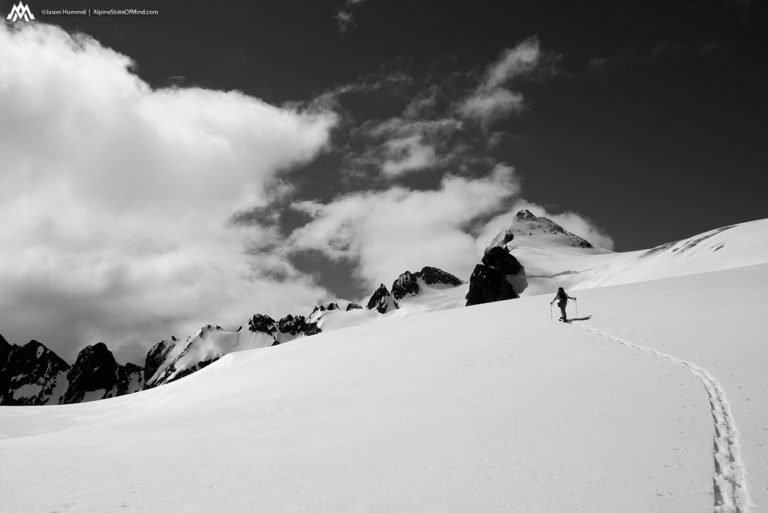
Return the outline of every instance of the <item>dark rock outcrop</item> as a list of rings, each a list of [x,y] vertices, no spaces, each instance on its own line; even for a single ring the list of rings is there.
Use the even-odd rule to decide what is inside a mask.
[[[522,270],[522,266],[514,256],[509,251],[502,247],[491,247],[487,252],[486,252],[481,261],[483,265],[497,269],[504,275],[514,275],[518,273]]]
[[[64,403],[80,402],[86,393],[102,390],[100,398],[104,397],[116,385],[118,364],[104,343],[99,343],[87,346],[81,350],[68,375],[70,382],[70,386],[64,397]]]
[[[337,302],[331,302],[326,305],[322,305],[322,304],[315,306],[311,313],[310,312],[310,317],[312,317],[318,312],[332,311],[337,310],[341,310],[341,308]],[[349,310],[349,307],[346,308]]]
[[[514,258],[504,246],[493,246],[486,251],[481,263],[476,266],[471,276],[469,290],[466,296],[467,306],[517,298],[520,297],[511,283],[514,277],[524,272],[523,266]]]
[[[182,340],[163,341],[157,344],[149,351],[145,365],[146,375],[144,388],[148,389],[175,381],[206,367],[229,353],[249,349],[258,349],[280,344],[302,336],[313,335],[322,332],[317,323],[302,316],[287,315],[277,321],[267,315],[255,314],[242,326],[233,331],[226,330],[219,326],[206,325]],[[320,306],[313,312],[324,311],[326,307]]]
[[[397,302],[392,296],[387,288],[384,284],[380,284],[379,288],[374,292],[367,304],[367,310],[375,309],[383,314],[392,309],[398,308]]]
[[[346,310],[347,311],[358,309],[363,309],[363,307],[362,306],[351,302],[347,305]]]
[[[87,346],[79,353],[75,363],[69,370],[68,375],[69,386],[62,400],[64,404],[114,397],[134,392],[141,389],[144,381],[142,369],[136,365],[130,364],[122,366],[117,363],[112,354],[104,343],[100,342],[91,346]]]
[[[198,362],[198,363],[190,367],[181,370],[173,376],[173,378],[161,384],[164,384],[172,382],[182,378],[200,370],[220,359],[221,357],[217,356],[210,359]]]
[[[176,337],[171,337],[171,339],[167,341],[162,341],[153,346],[148,352],[145,360],[144,373],[144,382],[147,386],[147,388],[151,388],[150,381],[153,376],[166,360],[170,351],[173,349],[174,345],[177,341]]]
[[[498,269],[484,265],[477,264],[471,276],[469,292],[466,296],[468,306],[515,298],[519,297],[512,286],[506,279],[505,275]]]
[[[419,291],[419,287],[417,277],[409,271],[405,271],[393,282],[392,289],[392,296],[397,301],[410,294],[417,294]]]
[[[530,210],[526,209],[521,209],[523,210],[518,211],[515,217],[519,220],[533,221],[538,219],[538,217],[533,214]]]
[[[122,365],[118,373],[118,384],[117,395],[124,395],[136,392],[143,389],[144,381],[144,369],[137,365],[131,363],[127,363]]]
[[[415,273],[415,276],[422,279],[425,283],[429,285],[442,284],[452,286],[458,286],[464,283],[462,280],[451,274],[438,268],[426,266],[419,272]]]
[[[0,404],[11,405],[30,405],[63,404],[127,394],[140,390],[144,382],[144,369],[134,364],[119,365],[103,343],[87,347],[81,351],[74,365],[70,365],[40,342],[33,340],[22,346],[11,345],[0,336]]]
[[[12,348],[11,344],[7,342],[5,338],[0,334],[0,367],[2,367],[5,362],[7,362],[9,356]]]
[[[4,338],[0,337],[0,385],[0,404],[9,405],[29,405],[58,404],[60,399],[67,387],[67,373],[69,369],[69,365],[44,345],[34,339],[23,346],[10,345]]]
[[[248,322],[248,329],[252,332],[261,332],[269,334],[274,334],[276,330],[276,321],[269,316],[261,314],[255,314]]]
[[[415,295],[421,292],[420,281],[427,285],[445,285],[453,287],[460,285],[464,282],[455,276],[440,269],[433,267],[425,266],[422,270],[415,273],[408,271],[403,272],[392,284],[392,290],[391,294],[385,285],[381,284],[371,297],[367,305],[367,309],[375,309],[381,313],[385,313],[392,310],[400,307],[398,301],[410,295]]]
[[[321,332],[315,323],[308,322],[305,316],[300,315],[294,316],[289,314],[279,320],[277,324],[277,329],[280,333],[294,336],[301,335],[313,335]]]

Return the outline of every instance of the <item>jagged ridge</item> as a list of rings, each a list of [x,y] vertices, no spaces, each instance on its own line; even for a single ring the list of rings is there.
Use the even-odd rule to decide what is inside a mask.
[[[398,301],[407,296],[418,294],[421,290],[420,282],[433,287],[442,285],[453,287],[460,285],[464,282],[455,276],[438,268],[426,266],[414,274],[409,271],[404,272],[393,281],[391,293],[384,284],[380,285],[368,301],[367,306],[369,310],[376,309],[380,314],[399,308]]]

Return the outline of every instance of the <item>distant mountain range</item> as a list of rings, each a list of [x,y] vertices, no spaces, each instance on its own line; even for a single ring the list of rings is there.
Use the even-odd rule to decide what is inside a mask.
[[[108,398],[135,392],[142,389],[144,382],[143,368],[133,364],[119,365],[105,344],[99,343],[85,347],[78,355],[74,364],[70,365],[40,342],[33,340],[22,346],[10,344],[0,335],[0,404],[11,405],[28,405],[67,404]]]
[[[257,313],[234,331],[208,324],[183,339],[172,337],[155,344],[147,353],[143,368],[133,364],[120,365],[104,343],[84,347],[71,366],[42,343],[33,340],[22,346],[10,344],[0,335],[0,405],[44,405],[77,403],[120,396],[172,382],[199,370],[231,352],[269,347],[326,331],[369,322],[388,317],[489,302],[553,291],[558,285],[571,289],[625,283],[761,263],[758,256],[751,262],[750,255],[762,255],[768,248],[752,248],[765,242],[753,240],[757,221],[717,229],[684,240],[643,251],[616,253],[598,248],[550,220],[522,209],[493,239],[467,282],[435,267],[425,267],[415,272],[405,271],[387,288],[383,283],[374,291],[365,307],[346,301],[337,301],[318,306],[307,316],[290,314],[278,320]]]

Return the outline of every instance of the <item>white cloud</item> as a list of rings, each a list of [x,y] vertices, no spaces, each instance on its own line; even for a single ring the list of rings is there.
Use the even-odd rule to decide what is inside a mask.
[[[273,106],[241,93],[194,89],[153,89],[131,72],[131,60],[85,36],[71,36],[54,26],[36,23],[18,29],[0,25],[0,219],[0,332],[17,343],[33,335],[70,359],[74,348],[102,339],[112,344],[134,340],[153,342],[172,333],[181,334],[200,322],[237,323],[256,310],[276,314],[319,299],[325,292],[295,270],[285,259],[260,250],[278,242],[279,236],[268,228],[234,225],[228,221],[237,210],[267,204],[280,170],[308,160],[324,148],[336,116],[327,112],[311,113]],[[291,285],[279,284],[280,277],[291,277]]]
[[[386,156],[387,160],[383,163],[381,168],[383,173],[388,176],[397,176],[410,171],[420,170],[434,166],[437,162],[437,158],[434,147],[424,144],[420,135],[415,135],[410,137],[388,140],[386,143]]]
[[[486,91],[478,91],[464,101],[461,107],[462,114],[487,122],[506,117],[510,114],[519,112],[523,110],[524,100],[522,94],[512,92],[505,89],[497,89]]]
[[[348,171],[354,174],[366,169],[388,180],[396,179],[406,174],[430,169],[448,164],[462,146],[450,137],[461,129],[461,121],[449,118],[427,119],[412,119],[405,117],[394,117],[381,121],[372,121],[355,128],[352,132],[352,137],[360,143],[361,149],[347,154],[345,164]]]
[[[353,14],[349,11],[342,9],[336,12],[335,18],[337,22],[340,31],[343,33],[350,29],[354,24],[354,19]]]
[[[457,108],[459,115],[485,123],[507,116],[512,113],[520,112],[524,106],[522,93],[509,90],[509,82],[516,78],[533,72],[540,62],[541,54],[538,38],[534,36],[523,41],[513,48],[505,50],[497,61],[490,65],[486,70],[480,83],[473,92],[460,103]]]
[[[492,89],[505,86],[511,80],[519,76],[529,73],[535,69],[538,63],[541,53],[538,37],[534,36],[523,41],[513,48],[505,50],[497,61],[489,67],[486,73],[486,78],[482,86],[484,89]]]
[[[471,225],[503,208],[520,191],[513,169],[499,164],[489,176],[476,179],[448,176],[443,179],[440,188],[435,190],[414,190],[402,187],[393,187],[383,191],[359,192],[340,197],[327,204],[306,201],[296,203],[294,207],[312,216],[312,221],[293,232],[289,241],[293,251],[316,250],[335,260],[348,259],[356,265],[356,272],[369,288],[390,281],[406,269],[419,269],[425,265],[437,266],[466,279],[480,256],[476,250],[475,237],[469,233]]]
[[[363,4],[366,0],[345,0],[343,6],[337,10],[335,17],[340,31],[343,33],[350,29],[355,24],[354,17],[352,10],[357,7]]]

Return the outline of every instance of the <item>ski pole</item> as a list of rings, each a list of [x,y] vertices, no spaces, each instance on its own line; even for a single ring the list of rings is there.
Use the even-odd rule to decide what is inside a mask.
[[[574,300],[576,312],[576,316],[578,317],[579,316],[578,309],[578,302],[575,298]]]
[[[550,322],[552,322],[552,303],[550,303]]]

